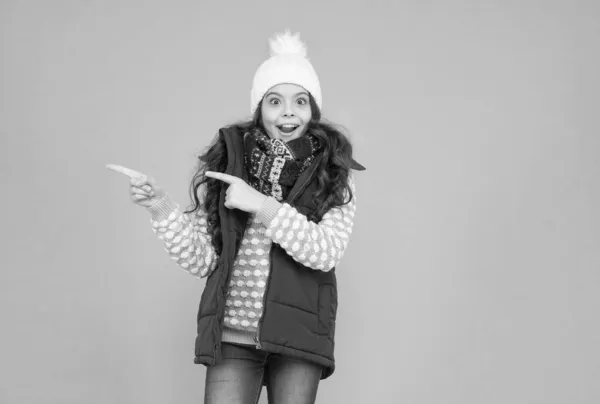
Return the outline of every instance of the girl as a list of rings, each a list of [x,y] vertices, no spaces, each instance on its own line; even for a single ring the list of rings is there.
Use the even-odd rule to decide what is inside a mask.
[[[319,81],[299,37],[286,32],[270,39],[271,57],[256,70],[251,93],[252,120],[222,128],[200,161],[190,187],[193,206],[183,213],[153,178],[119,166],[108,167],[131,177],[132,200],[150,211],[153,230],[164,243],[167,252],[184,269],[196,277],[207,277],[198,312],[194,363],[206,365],[205,403],[257,403],[263,386],[267,387],[269,403],[314,403],[319,382],[334,373],[334,339],[337,302],[335,267],[344,253],[352,231],[355,209],[354,182],[350,169],[365,170],[352,159],[352,146],[344,135],[333,126],[321,120],[322,97]]]

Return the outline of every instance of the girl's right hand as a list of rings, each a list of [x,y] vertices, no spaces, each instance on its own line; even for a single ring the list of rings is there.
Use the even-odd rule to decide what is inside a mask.
[[[131,199],[134,203],[147,208],[155,204],[165,196],[166,192],[159,186],[154,178],[122,166],[112,164],[108,164],[106,167],[111,170],[125,175],[130,178],[130,191]]]

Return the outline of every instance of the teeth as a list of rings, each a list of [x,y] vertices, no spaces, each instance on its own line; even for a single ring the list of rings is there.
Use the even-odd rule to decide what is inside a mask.
[[[283,125],[279,125],[278,127],[281,132],[286,134],[290,134],[295,132],[295,131],[299,126],[300,125],[292,124],[285,124]]]

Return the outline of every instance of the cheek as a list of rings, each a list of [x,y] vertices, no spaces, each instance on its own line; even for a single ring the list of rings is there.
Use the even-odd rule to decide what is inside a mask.
[[[261,116],[263,124],[266,126],[272,125],[274,121],[273,119],[273,115],[272,111],[271,111],[263,105],[262,109],[261,110]]]
[[[264,129],[269,138],[273,139],[278,137],[276,132],[274,131],[276,130],[273,126],[269,124],[265,124],[264,127]]]
[[[274,125],[278,120],[282,112],[282,106],[280,105],[263,104],[261,109],[262,119],[264,124],[270,124]]]
[[[306,124],[310,121],[312,117],[312,113],[310,108],[303,108],[302,110],[298,111],[298,115],[305,124]]]

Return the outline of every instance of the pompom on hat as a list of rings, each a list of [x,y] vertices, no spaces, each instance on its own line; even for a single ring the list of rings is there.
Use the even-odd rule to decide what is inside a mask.
[[[312,95],[320,110],[322,107],[322,97],[320,85],[316,72],[307,57],[306,45],[301,41],[298,33],[292,35],[287,29],[284,33],[278,33],[269,39],[270,53],[270,58],[263,62],[258,68],[254,76],[251,94],[251,113],[254,114],[255,110],[262,99],[269,89],[279,84],[295,84],[301,86]]]

